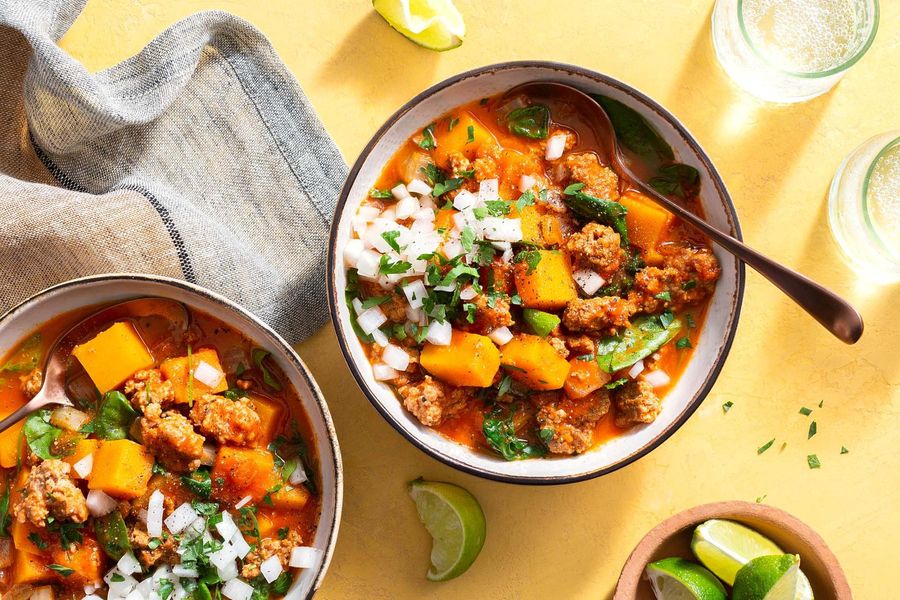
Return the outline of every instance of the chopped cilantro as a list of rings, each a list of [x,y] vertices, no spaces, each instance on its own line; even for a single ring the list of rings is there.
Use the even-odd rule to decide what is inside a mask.
[[[810,469],[817,469],[821,467],[821,463],[816,454],[812,454],[807,456],[808,465]]]
[[[773,439],[769,441],[760,447],[758,449],[756,453],[761,454],[765,452],[774,444],[775,440],[774,437]]]
[[[436,182],[432,191],[432,196],[436,198],[446,193],[457,189],[461,187],[466,180],[463,178],[453,178],[440,182]]]
[[[654,296],[654,298],[667,302],[671,302],[672,298],[671,294],[669,291],[665,291],[659,293]]]
[[[686,313],[685,316],[686,321],[688,326],[688,328],[695,328],[696,326],[693,316],[691,313]]]
[[[471,324],[473,324],[475,320],[476,310],[476,305],[472,303],[464,303],[463,308],[466,313],[466,321]]]
[[[47,565],[50,569],[58,573],[64,577],[68,577],[75,572],[73,569],[54,563]]]
[[[844,455],[849,453],[849,451],[846,447],[842,446],[841,449],[840,454]]]
[[[756,498],[756,503],[762,503],[763,501],[767,496],[767,494],[765,494],[761,496]]]
[[[362,301],[362,305],[363,309],[366,309],[386,303],[390,300],[390,295],[386,295],[382,296],[371,297]]]
[[[682,283],[680,287],[684,291],[688,291],[696,287],[698,282],[694,279],[690,279]]]
[[[419,147],[425,150],[431,150],[437,147],[436,141],[434,137],[434,131],[435,123],[432,123],[423,129],[423,138],[418,143]]]
[[[818,406],[819,408],[823,408],[824,404],[824,400],[823,400],[819,402]]]
[[[812,412],[812,409],[810,409],[806,407],[802,407],[799,412],[801,414],[805,416],[809,416]]]
[[[623,386],[628,383],[628,378],[621,378],[604,385],[604,388],[608,390],[612,390]]]
[[[386,231],[381,234],[381,236],[390,247],[394,250],[400,252],[400,247],[397,241],[400,235],[400,230],[392,230],[390,231]]]
[[[450,119],[448,126],[448,132],[453,130],[454,127],[459,123],[459,119],[455,117]]]
[[[808,439],[811,439],[817,432],[817,425],[816,421],[812,421],[809,426],[808,433]]]
[[[467,128],[467,144],[475,141],[474,129],[474,125],[469,125]]]
[[[584,183],[577,182],[571,184],[564,189],[564,195],[572,195],[581,190],[585,187]]]
[[[674,322],[675,318],[674,314],[670,310],[666,310],[658,316],[660,324],[663,328],[667,328]]]
[[[722,406],[723,413],[727,413],[734,405],[735,404],[731,401],[726,401]]]
[[[514,262],[519,263],[525,262],[528,268],[526,273],[531,274],[540,262],[541,260],[541,255],[539,251],[530,249],[528,250],[523,250],[514,256]]]
[[[463,248],[466,252],[471,252],[473,248],[475,239],[475,234],[474,230],[470,227],[466,226],[461,233],[460,237],[460,241]]]
[[[521,212],[525,207],[533,205],[535,201],[534,193],[529,190],[520,195],[520,196],[516,202],[516,209]]]
[[[379,273],[388,275],[395,274],[403,274],[409,271],[412,267],[410,262],[401,260],[395,261],[391,261],[389,255],[382,255],[379,262]]]
[[[498,217],[508,215],[510,211],[510,207],[504,200],[493,200],[485,202],[485,207],[491,216]]]
[[[685,349],[693,347],[691,343],[689,338],[685,336],[681,338],[676,341],[676,349]]]
[[[387,190],[376,188],[372,188],[369,193],[369,197],[376,199],[386,199],[391,198],[393,194],[392,194],[391,190]]]

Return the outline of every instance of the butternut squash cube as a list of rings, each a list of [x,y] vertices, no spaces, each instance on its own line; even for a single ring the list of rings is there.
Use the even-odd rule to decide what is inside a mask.
[[[433,151],[432,156],[439,167],[446,169],[449,165],[449,158],[451,154],[457,152],[461,153],[471,161],[475,158],[478,150],[486,143],[498,144],[495,136],[468,111],[464,111],[458,115],[458,121],[451,130],[446,126],[437,126],[434,133],[437,146]]]
[[[102,394],[117,387],[138,370],[152,367],[154,363],[153,358],[130,322],[117,322],[90,340],[77,346],[72,350],[72,354],[77,358],[100,392]]]
[[[73,453],[61,459],[73,466],[82,459],[91,454],[95,454],[101,445],[101,441],[94,439],[82,439],[77,442]],[[73,469],[71,473],[74,478],[79,478],[79,476]]]
[[[656,248],[663,239],[673,218],[673,215],[644,196],[634,191],[630,191],[619,198],[619,202],[627,208],[626,223],[631,243],[640,248],[645,262],[652,265],[660,264],[663,258]]]
[[[24,426],[24,420],[13,425],[8,429],[0,434],[0,467],[7,468],[12,468],[16,466],[20,452],[24,444],[24,436],[21,434]]]
[[[15,560],[12,571],[11,580],[12,584],[33,584],[48,581],[53,579],[53,571],[49,569],[48,564],[45,558],[39,555],[26,552],[17,551]]]
[[[535,390],[552,390],[562,388],[565,383],[569,373],[571,365],[556,351],[550,343],[541,337],[525,334],[519,334],[512,340],[502,347],[502,364],[506,369],[510,377]]]
[[[105,556],[96,540],[92,537],[85,535],[81,543],[73,545],[68,549],[63,549],[58,543],[53,545],[52,556],[53,563],[73,570],[72,574],[62,577],[67,584],[93,585],[101,582],[103,577]]]
[[[301,510],[306,504],[309,499],[310,494],[305,487],[293,487],[290,489],[283,488],[269,495],[272,505],[275,509],[282,510],[290,510],[294,511]]]
[[[259,396],[251,395],[250,398],[261,421],[261,435],[258,442],[258,446],[263,447],[267,447],[276,437],[281,425],[281,418],[283,411],[282,406],[277,402],[273,400]]]
[[[224,391],[229,387],[217,353],[214,349],[204,348],[193,352],[189,360],[187,356],[167,359],[160,364],[160,369],[164,377],[173,384],[175,400],[178,403],[189,403],[203,395],[209,393],[213,394]],[[209,387],[192,376],[193,372],[202,361],[206,363],[221,373],[222,377],[215,386]]]
[[[523,237],[523,241],[539,245],[543,245],[543,237],[541,229],[541,224],[543,216],[539,211],[536,206],[531,205],[523,208],[519,215]]]
[[[14,547],[17,551],[40,555],[54,542],[44,535],[46,530],[35,527],[31,522],[27,521],[23,523],[13,517],[11,525],[10,531]],[[34,539],[39,539],[42,543],[36,544]]]
[[[521,262],[516,265],[515,276],[516,287],[525,307],[546,310],[552,310],[564,308],[568,302],[578,297],[567,256],[561,252],[549,250],[536,250],[541,259],[535,264],[529,265],[527,260]]]
[[[490,387],[500,365],[500,352],[491,340],[485,336],[453,330],[450,346],[442,346],[426,343],[420,355],[420,363],[430,374],[447,383],[456,386]]]
[[[116,498],[132,499],[143,495],[146,491],[151,477],[154,458],[142,445],[126,439],[101,441],[100,445],[94,455],[94,462],[92,471],[88,481],[88,487],[92,490],[100,490]]]
[[[267,492],[281,482],[279,474],[275,471],[274,456],[268,450],[230,447],[223,446],[219,448],[211,476],[214,483],[214,491],[216,496],[223,499],[237,500],[249,495],[254,502],[259,502]]]

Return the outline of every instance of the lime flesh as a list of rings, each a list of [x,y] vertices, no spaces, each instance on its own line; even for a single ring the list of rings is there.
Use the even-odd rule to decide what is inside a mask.
[[[462,44],[465,33],[465,26],[462,16],[451,0],[373,0],[373,7],[393,28],[418,45],[432,50],[443,51],[455,48]]]
[[[415,504],[419,517],[433,539],[431,555],[431,565],[425,577],[432,581],[445,581],[461,575],[471,566],[480,552],[485,541],[486,525],[484,515],[479,503],[468,491],[456,485],[440,482],[430,482],[419,479],[409,483],[409,493]]]
[[[755,558],[750,561],[738,571],[733,589],[732,600],[795,600],[799,582],[799,569],[800,559],[798,555],[783,554],[772,556],[764,556]]]
[[[699,565],[681,558],[667,558],[649,564],[646,568],[646,573],[657,600],[727,600],[727,595],[724,587],[709,570]]]

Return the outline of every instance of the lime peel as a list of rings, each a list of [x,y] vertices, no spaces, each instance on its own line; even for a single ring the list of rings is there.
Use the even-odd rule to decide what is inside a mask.
[[[373,0],[373,7],[388,23],[394,29],[418,45],[435,51],[446,51],[457,47],[462,44],[466,29],[463,17],[451,0]]]

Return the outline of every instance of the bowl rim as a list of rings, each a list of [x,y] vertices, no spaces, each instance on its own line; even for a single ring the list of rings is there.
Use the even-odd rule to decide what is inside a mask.
[[[664,442],[688,420],[702,403],[715,383],[733,344],[740,318],[745,287],[745,265],[738,260],[731,325],[720,351],[703,385],[688,403],[683,413],[649,443],[611,465],[584,473],[555,476],[537,476],[500,474],[466,463],[444,454],[408,433],[392,416],[369,388],[347,345],[351,337],[343,327],[338,309],[338,292],[335,281],[336,267],[344,262],[337,260],[337,246],[338,226],[342,220],[351,189],[364,164],[375,147],[398,120],[427,98],[464,80],[500,71],[528,68],[544,68],[593,79],[634,97],[655,111],[672,126],[706,166],[720,195],[737,239],[742,240],[742,232],[734,204],[724,182],[706,151],[680,121],[659,103],[635,88],[611,76],[579,66],[561,62],[537,60],[523,60],[495,63],[471,69],[450,77],[429,87],[412,98],[391,115],[375,133],[360,153],[349,172],[337,200],[330,230],[326,266],[329,311],[341,352],[357,384],[374,408],[399,433],[421,451],[447,465],[466,473],[498,482],[526,485],[558,485],[590,480],[613,472],[629,465],[651,452]]]
[[[838,560],[821,535],[793,514],[772,505],[735,500],[709,503],[688,508],[664,520],[652,528],[639,540],[623,565],[611,600],[630,600],[634,589],[640,582],[644,569],[661,543],[652,543],[660,536],[664,536],[664,541],[688,528],[712,519],[730,520],[740,522],[741,517],[752,517],[774,524],[791,533],[791,537],[803,537],[809,541],[809,545],[815,548],[815,555],[824,565],[837,594],[836,600],[852,600],[852,593],[847,578]]]
[[[338,536],[343,504],[343,464],[335,427],[323,393],[302,359],[284,338],[264,322],[242,306],[217,293],[190,282],[161,275],[132,273],[106,273],[72,279],[48,287],[29,296],[0,315],[0,333],[5,324],[13,320],[28,307],[48,296],[70,288],[75,288],[87,284],[112,281],[137,281],[155,283],[177,288],[219,304],[239,314],[253,323],[269,336],[286,354],[292,366],[301,376],[311,391],[325,428],[334,459],[334,480],[335,506],[334,515],[329,524],[329,533],[322,563],[305,598],[310,600],[320,587],[332,560]],[[323,524],[320,518],[317,529]]]

